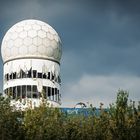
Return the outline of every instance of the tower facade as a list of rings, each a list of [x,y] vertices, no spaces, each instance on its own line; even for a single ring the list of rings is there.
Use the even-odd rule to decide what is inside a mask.
[[[62,51],[60,38],[56,31],[48,24],[38,20],[34,20],[25,20],[18,23],[13,26],[8,30],[3,39],[1,48],[1,52],[4,65],[3,84],[4,95],[12,98],[10,102],[18,107],[28,107],[29,105],[33,106],[39,106],[42,98],[47,100],[48,104],[52,106],[59,106],[61,102],[60,89],[61,80],[60,77],[60,62]]]

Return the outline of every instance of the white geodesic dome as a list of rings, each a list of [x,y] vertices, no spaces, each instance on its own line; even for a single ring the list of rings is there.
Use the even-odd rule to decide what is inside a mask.
[[[34,20],[30,19],[32,20],[24,20],[16,24],[9,29],[5,35],[2,42],[1,51],[2,56],[3,60],[4,63],[11,60],[23,58],[37,58],[48,59],[53,60],[58,62],[60,61],[62,52],[61,47],[61,41],[59,36],[57,33],[51,26],[44,22],[38,20]]]

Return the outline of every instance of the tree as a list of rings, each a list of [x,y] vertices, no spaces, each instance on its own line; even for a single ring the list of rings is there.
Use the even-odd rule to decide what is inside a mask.
[[[13,140],[11,139],[16,140],[17,138],[17,140],[22,138],[23,140],[24,136],[23,133],[24,133],[22,128],[22,124],[19,118],[22,118],[22,112],[20,111],[13,111],[13,109],[10,105],[10,101],[9,98],[6,99],[2,97],[0,97],[0,139],[3,140]]]

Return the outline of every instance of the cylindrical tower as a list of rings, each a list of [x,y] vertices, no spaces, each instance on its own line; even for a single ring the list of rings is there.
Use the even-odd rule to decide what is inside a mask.
[[[60,62],[62,51],[61,46],[61,42],[60,38],[55,30],[48,24],[38,20],[34,20],[25,20],[18,23],[11,27],[7,32],[3,39],[1,49],[2,57],[4,65],[3,85],[4,95],[8,95],[12,98],[11,103],[16,105],[17,107],[21,106],[24,107],[28,107],[29,105],[34,106],[39,106],[41,98],[47,99],[48,103],[53,106],[59,106],[61,101],[60,100],[60,85],[61,81],[60,76]]]

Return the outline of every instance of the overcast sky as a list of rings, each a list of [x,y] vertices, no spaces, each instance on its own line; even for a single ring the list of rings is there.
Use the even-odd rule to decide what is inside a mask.
[[[103,102],[106,106],[115,100],[116,92],[120,89],[128,90],[130,94],[130,98],[137,101],[140,100],[140,29],[140,0],[67,0],[0,0],[0,43],[4,35],[9,28],[16,23],[22,20],[34,18],[49,23],[60,35],[63,45],[63,54],[61,62],[61,71],[62,85],[61,89],[62,99],[62,106],[68,107],[73,107],[76,103],[81,101],[86,103],[87,102],[91,103],[95,106],[99,106],[99,102]],[[1,88],[2,86],[3,65],[1,58],[0,63],[0,72]]]

